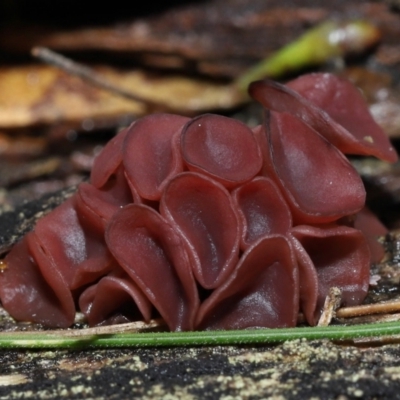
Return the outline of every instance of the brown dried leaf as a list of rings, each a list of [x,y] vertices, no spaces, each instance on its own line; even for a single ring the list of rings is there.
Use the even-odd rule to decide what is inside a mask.
[[[92,86],[75,77],[70,76],[52,67],[42,66],[28,66],[30,67],[6,68],[0,69],[0,128],[14,128],[40,124],[44,124],[80,122],[86,119],[92,119],[95,124],[97,120],[104,121],[118,121],[122,117],[128,115],[135,117],[145,114],[147,109],[145,104],[123,98]],[[200,80],[177,76],[169,76],[159,77],[140,71],[123,72],[108,68],[95,69],[113,83],[128,90],[142,98],[161,104],[160,111],[164,106],[181,114],[190,114],[219,109],[228,109],[239,105],[244,99],[231,86],[211,83]]]

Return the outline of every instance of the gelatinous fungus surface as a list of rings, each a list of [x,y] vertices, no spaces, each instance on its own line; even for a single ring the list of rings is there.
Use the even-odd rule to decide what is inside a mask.
[[[0,295],[3,306],[16,319],[41,323],[50,327],[69,327],[78,309],[85,314],[90,325],[104,324],[125,320],[148,320],[160,315],[171,330],[218,329],[237,329],[251,327],[291,327],[296,325],[299,311],[303,312],[308,323],[316,324],[329,289],[336,286],[342,291],[342,304],[361,304],[368,290],[370,262],[380,256],[373,235],[384,230],[365,209],[365,191],[362,181],[343,153],[373,155],[388,161],[395,161],[397,157],[387,138],[372,119],[360,94],[352,84],[330,74],[310,74],[291,82],[286,86],[268,80],[251,83],[249,93],[265,107],[265,124],[252,130],[239,121],[218,115],[206,114],[192,119],[170,114],[155,114],[140,119],[112,139],[94,162],[90,183],[82,183],[74,196],[39,221],[34,231],[26,235],[5,258],[6,268],[0,275]]]

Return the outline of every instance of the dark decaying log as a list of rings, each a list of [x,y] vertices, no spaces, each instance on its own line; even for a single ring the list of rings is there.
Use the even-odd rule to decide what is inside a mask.
[[[25,31],[15,32],[10,36],[6,30],[0,37],[0,47],[11,51],[28,50],[35,45],[41,45],[62,51],[88,51],[92,50],[134,55],[136,60],[148,66],[185,69],[195,69],[201,73],[234,77],[260,59],[295,39],[310,27],[327,19],[366,19],[375,23],[382,32],[384,43],[398,50],[398,38],[400,34],[400,26],[398,16],[393,12],[388,4],[362,0],[317,2],[310,0],[304,0],[300,2],[269,0],[218,0],[211,2],[202,2],[171,10],[162,14],[139,19],[114,26],[106,26],[99,28],[88,28],[62,32],[33,29],[28,35]]]

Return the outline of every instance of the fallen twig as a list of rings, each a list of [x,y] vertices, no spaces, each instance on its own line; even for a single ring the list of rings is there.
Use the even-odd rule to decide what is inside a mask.
[[[369,324],[376,323],[389,322],[400,321],[400,313],[393,314],[377,314],[360,316],[356,317],[342,318],[335,318],[335,322],[348,325],[353,324]]]
[[[89,83],[107,91],[130,100],[143,103],[150,108],[149,112],[153,112],[159,110],[168,110],[170,107],[166,104],[158,103],[140,96],[116,85],[108,80],[91,68],[70,59],[45,47],[35,47],[31,50],[31,54],[35,57],[46,63],[61,69],[71,75],[79,77]]]
[[[400,311],[400,300],[396,301],[390,301],[372,304],[340,308],[336,312],[336,317],[341,318],[347,318],[356,317],[364,315],[383,314],[388,314]]]

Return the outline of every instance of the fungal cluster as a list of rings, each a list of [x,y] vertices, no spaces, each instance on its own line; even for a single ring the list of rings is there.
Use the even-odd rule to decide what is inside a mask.
[[[237,120],[218,115],[206,114],[191,119],[173,114],[153,114],[140,119],[114,137],[95,160],[89,183],[81,183],[76,194],[39,221],[34,230],[26,235],[5,258],[6,268],[0,275],[0,295],[3,306],[15,319],[40,323],[49,327],[68,327],[73,323],[76,310],[82,310],[91,326],[113,322],[118,315],[131,320],[147,320],[160,315],[172,331],[203,329],[236,329],[252,327],[294,327],[300,310],[310,325],[315,325],[329,289],[336,286],[342,291],[342,305],[354,305],[362,302],[368,290],[371,254],[367,237],[373,234],[364,222],[365,190],[360,177],[343,154],[373,155],[392,163],[398,157],[385,135],[373,120],[359,91],[349,82],[329,74],[309,74],[283,85],[268,80],[255,82],[249,88],[250,95],[265,107],[265,123],[253,129]]]

